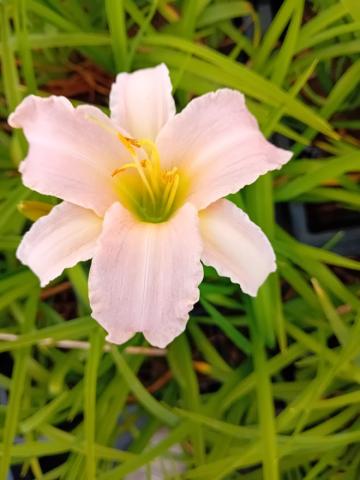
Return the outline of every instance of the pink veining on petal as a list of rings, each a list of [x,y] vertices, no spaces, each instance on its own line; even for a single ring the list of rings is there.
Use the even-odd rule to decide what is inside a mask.
[[[222,199],[211,205],[200,213],[200,228],[204,246],[204,251],[202,257],[203,262],[214,267],[220,275],[229,277],[233,283],[238,283],[244,292],[252,296],[256,296],[258,290],[269,274],[276,270],[275,255],[270,242],[260,228],[250,220],[248,216],[243,211],[227,200]]]
[[[198,286],[202,279],[203,274],[200,260],[202,244],[198,227],[198,217],[193,205],[186,204],[166,223],[153,224],[140,222],[117,202],[108,211],[104,220],[104,228],[99,240],[97,250],[92,263],[89,280],[90,300],[94,317],[109,333],[108,340],[117,343],[122,343],[136,332],[142,332],[151,344],[163,348],[184,330],[190,311],[199,298]]]

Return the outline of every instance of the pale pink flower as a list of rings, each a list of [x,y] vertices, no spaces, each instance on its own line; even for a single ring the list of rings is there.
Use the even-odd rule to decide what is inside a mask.
[[[111,119],[93,106],[74,107],[66,98],[52,96],[48,98],[28,96],[8,119],[12,127],[23,128],[29,144],[29,153],[20,166],[24,184],[40,193],[59,197],[64,201],[37,221],[25,235],[17,251],[18,258],[35,272],[43,286],[79,261],[92,259],[89,281],[90,300],[93,317],[108,331],[108,340],[115,343],[125,342],[140,331],[152,345],[164,347],[184,330],[190,311],[199,298],[198,286],[203,276],[201,261],[241,286],[243,291],[253,296],[271,271],[275,270],[275,258],[271,245],[259,227],[252,223],[247,215],[224,197],[255,181],[260,175],[280,167],[290,159],[292,153],[273,146],[263,137],[254,118],[247,109],[243,95],[236,91],[224,89],[195,98],[181,113],[176,114],[167,67],[160,65],[130,74],[124,73],[118,75],[110,94]]]

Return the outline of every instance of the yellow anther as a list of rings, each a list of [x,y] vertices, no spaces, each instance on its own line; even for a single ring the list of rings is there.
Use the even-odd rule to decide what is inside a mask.
[[[171,182],[173,179],[178,170],[177,167],[174,167],[170,170],[164,171],[162,174],[162,178],[164,182]]]
[[[141,140],[137,140],[138,144],[145,150],[155,169],[159,172],[161,168],[160,165],[160,159],[158,151],[156,145],[151,140],[145,139],[139,139]]]
[[[117,136],[118,138],[124,146],[129,152],[132,156],[136,155],[136,151],[135,148],[139,148],[141,146],[137,140],[124,136],[119,132],[117,132]]]
[[[129,152],[134,160],[134,163],[125,164],[122,168],[128,168],[132,167],[137,170],[144,185],[149,194],[152,203],[155,205],[156,201],[154,194],[150,184],[143,170],[143,166],[139,160],[136,151],[134,147],[138,148],[142,147],[141,146],[140,142],[135,139],[123,136],[120,132],[117,132],[117,137]]]
[[[112,177],[116,176],[116,175],[125,171],[130,168],[133,168],[138,169],[138,164],[134,162],[129,162],[131,163],[126,163],[124,164],[120,167],[116,169],[112,172]]]
[[[120,173],[124,172],[127,169],[125,168],[119,168],[115,169],[112,173],[111,176],[114,177]]]
[[[135,148],[140,148],[141,145],[139,143],[136,139],[130,138],[123,135],[117,130],[113,127],[97,117],[93,115],[86,115],[87,119],[97,124],[105,130],[116,135],[117,137],[129,152],[132,156],[135,155]]]
[[[163,190],[162,201],[163,204],[166,204],[167,200],[169,196],[172,185],[173,184],[169,181],[166,181],[165,179],[164,183],[166,183],[165,189]]]

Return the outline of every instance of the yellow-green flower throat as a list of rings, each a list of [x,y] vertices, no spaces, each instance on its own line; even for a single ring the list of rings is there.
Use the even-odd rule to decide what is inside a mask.
[[[187,188],[187,183],[183,174],[175,167],[170,170],[165,170],[161,168],[159,153],[154,143],[148,139],[139,140],[128,138],[117,132],[117,137],[129,152],[133,161],[125,164],[112,172],[115,189],[122,204],[144,222],[158,223],[166,221],[184,201]]]

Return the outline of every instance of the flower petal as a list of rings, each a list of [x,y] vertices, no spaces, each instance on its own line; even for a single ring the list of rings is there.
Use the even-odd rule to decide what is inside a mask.
[[[53,96],[48,98],[28,96],[9,117],[9,124],[16,128],[23,128],[29,143],[29,151],[26,159],[21,163],[20,170],[23,175],[23,181],[25,185],[41,193],[56,196],[85,208],[90,208],[101,214],[117,199],[113,187],[111,173],[125,161],[129,161],[129,154],[116,136],[114,128],[109,118],[98,109],[91,106],[81,106],[75,109],[66,98]]]
[[[162,127],[169,119],[174,116],[176,110],[174,101],[171,93],[172,87],[167,67],[163,64],[153,68],[142,69],[130,74],[126,73],[118,74],[115,82],[112,87],[110,95],[110,103],[111,117],[118,126],[123,128],[130,133],[133,137],[138,139],[145,138],[154,140]]]
[[[269,240],[258,226],[253,223],[243,211],[227,200],[221,199],[200,213],[200,228],[204,245],[202,260],[205,264],[213,266],[219,274],[230,278],[232,282],[240,284],[243,291],[249,295],[256,296],[258,290],[269,274],[276,270],[275,256]]]
[[[31,228],[24,236],[17,250],[17,258],[31,269],[39,278],[41,282],[41,286],[45,286],[48,282],[60,275],[64,269],[74,266],[78,262],[90,259],[93,255],[96,242],[102,227],[102,220],[91,211],[66,202],[63,202],[52,209],[50,213],[36,221]]]
[[[250,113],[246,107],[243,95],[238,92],[227,89],[223,89],[213,93],[204,95],[192,101],[183,111],[168,122],[161,131],[158,137],[157,142],[162,163],[165,168],[176,166],[185,171],[191,183],[190,192],[188,200],[200,209],[204,208],[214,201],[236,191],[253,182],[261,175],[271,170],[278,169],[291,158],[291,152],[275,147],[264,138],[255,119]]]
[[[198,216],[194,207],[189,204],[185,205],[167,222],[157,224],[140,222],[117,202],[107,212],[104,221],[104,227],[92,263],[89,280],[90,301],[94,318],[109,332],[108,340],[114,343],[122,343],[138,332],[143,332],[146,338],[153,346],[164,347],[184,330],[188,318],[188,314],[199,297],[198,287],[203,275],[200,259],[202,247],[198,224]]]

